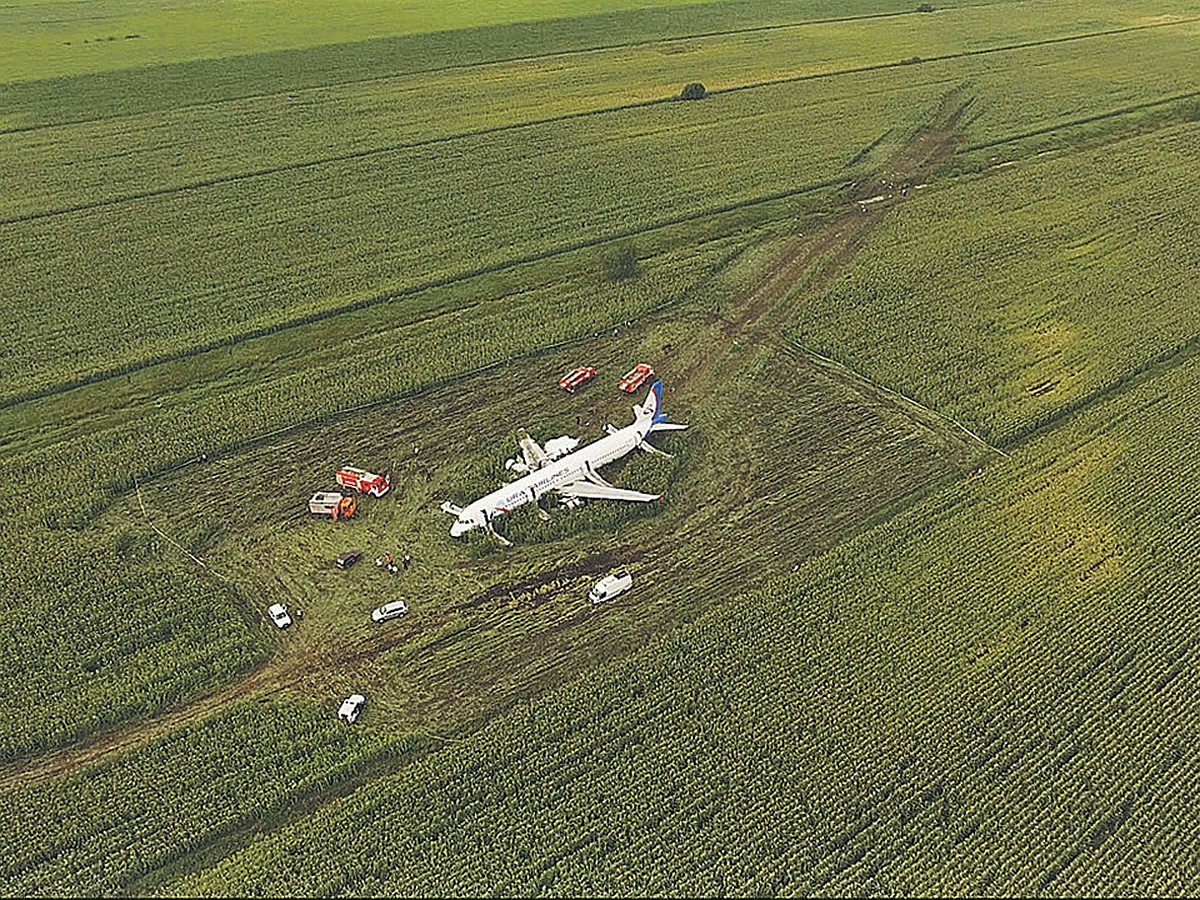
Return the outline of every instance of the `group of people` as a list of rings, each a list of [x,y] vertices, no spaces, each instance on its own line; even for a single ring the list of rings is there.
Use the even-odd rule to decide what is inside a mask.
[[[412,561],[412,556],[407,554],[402,557],[400,565],[397,565],[391,553],[387,553],[380,557],[377,557],[375,562],[377,567],[384,568],[391,574],[396,574],[400,569],[401,565],[406,572]]]

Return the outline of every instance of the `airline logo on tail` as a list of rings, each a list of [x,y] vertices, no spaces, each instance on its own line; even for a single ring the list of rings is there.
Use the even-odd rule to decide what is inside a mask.
[[[663,383],[660,379],[651,388],[644,403],[635,412],[639,418],[651,417],[654,424],[667,420],[667,415],[661,412]]]
[[[659,425],[666,422],[669,417],[662,409],[662,397],[663,383],[660,379],[652,387],[644,403],[635,412],[639,418],[650,417],[653,425]]]

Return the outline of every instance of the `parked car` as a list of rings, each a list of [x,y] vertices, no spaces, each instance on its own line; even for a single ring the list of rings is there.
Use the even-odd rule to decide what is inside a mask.
[[[286,628],[294,622],[283,604],[275,603],[268,608],[268,612],[271,619],[276,626],[281,629]]]
[[[593,605],[598,605],[630,589],[633,583],[632,577],[628,571],[623,568],[599,580],[588,594],[589,599]]]
[[[365,696],[358,694],[354,694],[344,700],[338,712],[338,718],[342,721],[348,724],[353,724],[361,714],[365,705]]]
[[[643,363],[636,366],[624,375],[620,381],[618,386],[621,391],[628,393],[633,393],[641,387],[655,374],[652,366]]]
[[[558,386],[569,393],[573,393],[579,388],[596,377],[597,371],[594,367],[584,366],[580,366],[559,380]]]
[[[349,568],[360,560],[362,556],[362,550],[353,550],[342,554],[337,559],[335,564],[338,568],[345,569]]]
[[[387,603],[376,609],[371,614],[372,620],[377,623],[383,622],[407,614],[408,608],[405,602],[400,600]]]

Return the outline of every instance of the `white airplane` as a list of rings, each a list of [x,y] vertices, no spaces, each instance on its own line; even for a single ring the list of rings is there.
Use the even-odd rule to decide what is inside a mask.
[[[600,476],[596,470],[625,456],[636,449],[662,453],[645,441],[652,432],[685,429],[687,425],[667,422],[668,414],[661,412],[661,397],[663,384],[661,380],[653,385],[644,403],[633,407],[634,422],[620,430],[609,424],[607,436],[554,460],[528,435],[521,435],[520,446],[529,473],[462,508],[448,501],[441,505],[441,511],[457,517],[449,532],[453,538],[481,528],[495,535],[493,523],[496,518],[526,503],[534,503],[546,493],[554,491],[568,501],[603,499],[643,502],[658,500],[661,496],[614,487]]]

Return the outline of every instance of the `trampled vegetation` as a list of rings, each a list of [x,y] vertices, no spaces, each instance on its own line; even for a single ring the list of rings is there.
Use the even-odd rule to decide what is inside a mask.
[[[1120,893],[1184,894],[1196,889],[1189,805],[1200,786],[1186,719],[1195,703],[1194,641],[1177,623],[1196,621],[1200,586],[1190,567],[1200,509],[1191,474],[1198,462],[1197,364],[1194,360],[1139,384],[995,465],[632,658],[513,713],[470,739],[260,842],[178,889],[188,893],[417,894],[454,892],[714,894],[724,887],[769,894],[1085,893],[1101,883]]]
[[[155,42],[156,7],[122,2],[103,26],[71,19],[50,23],[43,3],[0,10],[0,40],[29,39],[0,67],[0,361],[0,542],[8,586],[0,600],[4,649],[0,754],[1,879],[11,894],[192,893],[1177,893],[1195,890],[1197,762],[1190,738],[1196,547],[1197,199],[1200,7],[1191,1],[901,4],[892,0],[629,4],[591,0],[550,21],[536,4],[507,4],[494,20],[411,19],[382,25],[371,2],[347,16],[313,0],[309,16],[267,34],[272,5],[240,8],[261,30],[188,6],[197,28]],[[616,377],[641,360],[659,369],[672,417],[693,427],[659,441],[675,458],[643,456],[609,470],[613,481],[666,495],[651,507],[526,508],[506,524],[517,546],[452,541],[439,502],[465,502],[496,483],[520,429],[591,440],[630,415]],[[347,524],[310,518],[303,502],[346,462],[391,472],[395,489]],[[412,571],[336,570],[330,560],[350,547],[414,555]],[[635,573],[636,591],[594,611],[584,593],[617,564]],[[564,370],[596,364],[602,377],[571,398],[553,387]],[[368,713],[349,731],[332,717],[339,698],[367,692]],[[282,633],[263,617],[276,600],[305,612]],[[379,628],[369,609],[400,597],[411,614]],[[703,99],[676,100],[690,82],[704,82]],[[119,22],[142,37],[106,40]]]
[[[884,121],[859,98],[825,97],[818,120],[808,105],[779,107],[770,97],[737,96],[727,105],[670,105],[457,139],[373,156],[340,159],[91,208],[67,192],[63,213],[0,225],[5,235],[0,267],[17,315],[11,326],[28,337],[15,343],[7,396],[44,390],[66,381],[171,356],[415,291],[669,226],[783,194],[800,195],[842,182],[849,147],[867,146],[883,132],[916,123],[935,105],[937,95],[930,89],[902,92]],[[71,297],[74,317],[62,323],[54,298]],[[115,316],[108,299],[117,294],[130,299]],[[122,253],[112,254],[111,234],[122,231]],[[156,173],[134,170],[128,177],[141,184]]]

